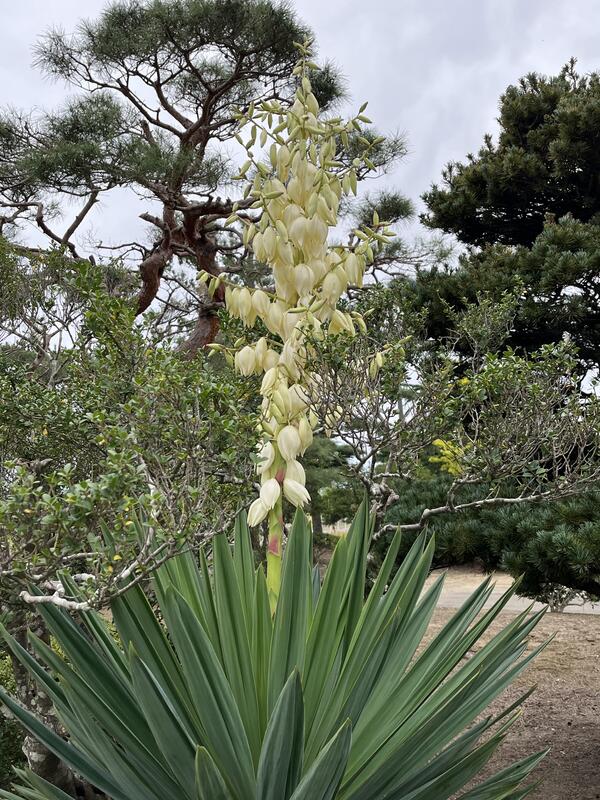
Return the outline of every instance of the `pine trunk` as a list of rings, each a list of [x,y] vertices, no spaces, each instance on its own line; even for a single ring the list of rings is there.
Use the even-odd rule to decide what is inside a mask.
[[[323,531],[322,518],[320,512],[316,511],[312,511],[311,514],[313,534],[315,536],[323,536]]]

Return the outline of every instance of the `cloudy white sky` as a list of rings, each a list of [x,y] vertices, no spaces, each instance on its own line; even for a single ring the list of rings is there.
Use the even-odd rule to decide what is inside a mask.
[[[368,0],[294,0],[295,9],[316,33],[321,56],[333,59],[346,76],[353,100],[358,104],[369,99],[369,115],[382,131],[404,131],[411,151],[389,180],[414,200],[439,176],[442,166],[450,159],[459,159],[479,146],[484,131],[494,132],[498,98],[503,89],[528,71],[555,73],[572,56],[577,56],[581,72],[600,69],[600,2],[596,0]],[[39,34],[54,24],[70,31],[81,16],[93,17],[105,6],[105,0],[21,0],[17,3],[0,0],[3,15],[0,31],[0,105],[10,104],[26,108],[58,105],[65,92],[64,86],[47,82],[31,67],[31,48]],[[108,238],[131,230],[131,217],[124,213],[128,204],[122,197],[95,211],[94,228]]]

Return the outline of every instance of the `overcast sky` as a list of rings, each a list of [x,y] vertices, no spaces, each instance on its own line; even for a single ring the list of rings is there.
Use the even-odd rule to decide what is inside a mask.
[[[409,142],[409,154],[389,180],[414,200],[438,177],[444,164],[478,148],[485,131],[494,133],[498,98],[507,85],[529,71],[555,73],[572,55],[578,58],[580,72],[600,69],[600,2],[596,0],[369,0],[296,0],[295,6],[301,18],[315,30],[321,56],[333,59],[346,77],[355,105],[369,100],[369,114],[381,131],[404,131]],[[0,105],[10,104],[25,108],[56,106],[64,95],[65,87],[45,81],[32,67],[32,47],[38,35],[53,24],[71,31],[81,16],[93,17],[105,6],[105,0],[0,0],[3,7],[0,34]],[[129,204],[122,198],[95,211],[94,228],[108,238],[131,232],[131,216],[123,213]]]

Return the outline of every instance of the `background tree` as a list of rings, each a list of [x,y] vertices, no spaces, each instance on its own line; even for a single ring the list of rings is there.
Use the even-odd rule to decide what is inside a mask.
[[[432,337],[446,336],[451,326],[449,309],[459,310],[484,292],[497,298],[520,283],[521,301],[508,342],[528,352],[568,335],[578,346],[583,375],[600,364],[600,309],[598,255],[600,196],[598,136],[600,77],[596,72],[584,77],[577,74],[573,60],[555,77],[531,74],[507,89],[500,99],[499,132],[497,143],[488,135],[482,148],[463,163],[450,163],[443,172],[443,182],[423,195],[429,211],[421,217],[427,226],[452,234],[468,249],[455,266],[420,272],[407,291],[417,308],[427,307],[427,330]]]
[[[48,601],[71,608],[103,605],[122,589],[122,579],[144,580],[150,570],[177,551],[196,545],[227,525],[249,495],[253,441],[252,388],[204,358],[187,363],[155,339],[156,328],[133,324],[133,310],[127,299],[128,275],[116,264],[101,267],[64,258],[58,251],[29,258],[5,245],[0,251],[1,296],[0,317],[0,605],[3,621],[25,647],[29,628],[47,640],[48,635],[37,614],[23,600],[31,601],[32,586]],[[23,745],[31,766],[69,792],[75,792],[74,777],[57,758],[29,736]],[[15,689],[23,704],[47,722],[57,725],[46,697],[36,689],[25,671],[14,661]],[[65,568],[76,576],[81,596],[73,602],[56,572]]]
[[[220,272],[225,259],[230,269],[240,269],[245,249],[234,228],[223,224],[233,210],[233,200],[222,198],[233,171],[224,144],[233,140],[238,124],[234,111],[265,99],[288,101],[297,82],[291,71],[296,60],[294,42],[303,40],[309,33],[287,5],[266,0],[161,0],[154,2],[112,2],[96,21],[82,22],[73,36],[52,30],[37,46],[37,63],[46,76],[62,80],[80,92],[59,112],[34,114],[5,111],[0,124],[0,196],[4,210],[0,233],[18,233],[26,223],[34,223],[48,243],[61,245],[76,257],[75,235],[96,204],[117,188],[131,189],[143,206],[137,212],[150,227],[148,241],[140,242],[133,231],[127,242],[105,247],[113,254],[136,256],[142,284],[137,300],[137,313],[145,312],[157,295],[166,267],[187,262],[214,275]],[[215,311],[223,303],[220,292],[212,299],[199,295],[193,281],[181,299],[187,312],[191,303],[197,316],[187,347],[193,350],[214,338],[218,322]],[[323,104],[339,96],[339,84],[332,69],[326,65],[314,82]],[[176,268],[166,285],[166,300],[179,292],[184,278]],[[80,203],[75,216],[68,220],[67,200]],[[166,316],[182,316],[176,301],[165,309]],[[92,255],[97,259],[104,246],[93,242]]]
[[[159,0],[110,3],[97,20],[82,22],[73,36],[53,30],[39,41],[36,61],[45,76],[63,80],[77,92],[59,112],[28,113],[5,109],[0,122],[0,233],[29,248],[28,225],[36,227],[43,246],[60,245],[73,257],[86,252],[99,261],[103,254],[122,256],[138,267],[142,285],[136,300],[137,314],[146,311],[158,296],[159,321],[179,340],[184,351],[191,354],[216,336],[219,309],[223,306],[223,287],[210,298],[196,279],[197,270],[215,276],[224,273],[253,275],[254,263],[243,242],[239,227],[229,220],[235,205],[242,211],[253,202],[240,196],[230,200],[231,182],[239,111],[250,112],[263,100],[289,105],[298,81],[292,70],[298,55],[294,43],[305,40],[310,33],[286,4],[262,0]],[[91,240],[82,248],[76,237],[99,202],[107,202],[115,189],[131,190],[131,210],[149,225],[148,236],[139,241],[137,223],[125,241],[108,244]],[[314,93],[323,109],[342,95],[341,83],[331,65],[326,64],[313,76]],[[393,137],[371,149],[374,166],[382,171],[406,151],[402,139]],[[344,159],[349,164],[361,149],[356,130],[349,138]],[[365,128],[360,135],[375,140],[376,132]],[[405,215],[406,204],[397,210]]]
[[[352,449],[322,435],[317,435],[305,455],[306,486],[311,498],[307,511],[311,515],[314,535],[323,534],[323,522],[331,523],[350,518],[360,503],[363,494],[361,484],[356,478],[349,461],[353,453]]]
[[[534,520],[514,542],[510,559],[508,542],[482,545],[487,530],[475,512],[515,508],[524,519],[537,502],[550,509],[554,501],[577,497],[593,488],[600,469],[600,404],[595,396],[587,397],[579,387],[579,362],[570,344],[548,345],[524,357],[509,349],[500,356],[493,354],[509,331],[518,298],[506,294],[499,304],[488,298],[453,316],[454,337],[435,341],[424,335],[423,315],[405,313],[403,291],[396,285],[372,292],[373,312],[369,317],[369,337],[329,342],[319,350],[320,390],[311,401],[324,426],[353,451],[351,465],[379,511],[389,522],[375,548],[383,554],[398,521],[406,531],[419,531],[438,517],[445,520],[456,513],[462,522],[439,523],[448,534],[440,536],[445,551],[459,553],[464,538],[458,538],[454,552],[452,534],[469,519],[470,530],[479,525],[467,557],[472,558],[479,545],[486,552],[496,552],[494,566],[513,564],[520,551],[525,562],[536,547],[539,560],[545,543],[547,568],[532,562],[528,591],[543,595],[542,583],[575,587],[590,592],[595,587],[597,561],[592,547],[569,555],[571,566],[560,573],[556,547],[558,539],[537,537]],[[471,359],[458,358],[456,344],[469,342]],[[583,562],[589,555],[588,572],[581,571]],[[537,543],[527,543],[526,531]]]
[[[429,210],[422,218],[427,225],[455,235],[464,244],[479,246],[490,244],[523,245],[530,246],[542,231],[549,214],[556,220],[568,214],[582,222],[592,221],[600,209],[600,144],[599,121],[600,77],[596,72],[584,77],[577,74],[574,59],[557,76],[547,77],[532,73],[521,79],[518,85],[508,87],[500,99],[499,134],[497,144],[489,134],[477,155],[468,155],[466,163],[452,162],[444,169],[442,187],[435,185],[423,196]]]
[[[433,564],[439,567],[477,563],[486,571],[505,570],[515,578],[522,577],[518,593],[550,605],[552,610],[562,611],[567,604],[583,597],[593,601],[600,597],[600,529],[598,523],[598,499],[595,493],[585,493],[561,501],[460,511],[431,517],[427,526],[437,541]],[[385,516],[388,524],[409,526],[421,515],[424,508],[444,507],[452,481],[452,477],[430,464],[424,466],[415,479],[400,481],[396,488],[398,499]],[[479,500],[481,489],[476,487],[465,492],[465,501]],[[416,534],[407,530],[401,550],[409,547]],[[375,552],[377,562],[385,551],[378,547]]]
[[[8,298],[0,324],[12,337],[0,350],[0,449],[2,457],[0,520],[3,536],[2,601],[31,582],[39,586],[73,563],[86,578],[86,588],[94,604],[101,604],[105,592],[116,590],[123,572],[141,576],[174,550],[226,527],[247,496],[253,421],[249,405],[254,395],[228,372],[219,373],[204,361],[185,363],[168,347],[156,347],[142,326],[132,326],[132,311],[126,300],[107,291],[103,270],[86,262],[60,265],[61,293],[57,292],[57,275],[46,276],[43,259],[32,268],[28,260],[19,256],[4,268],[20,291]],[[141,520],[149,539],[138,540]],[[46,271],[53,272],[59,263],[54,259]],[[113,532],[107,541],[106,525]],[[15,319],[20,297],[24,300]]]

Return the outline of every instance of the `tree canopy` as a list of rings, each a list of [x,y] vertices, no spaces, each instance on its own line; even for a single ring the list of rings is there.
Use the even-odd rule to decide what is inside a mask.
[[[447,164],[442,181],[423,196],[429,210],[421,217],[426,225],[454,235],[465,248],[456,261],[430,270],[418,270],[415,280],[404,285],[414,307],[424,309],[426,329],[435,338],[447,336],[452,328],[452,314],[485,296],[499,302],[505,293],[517,292],[519,298],[507,342],[522,352],[532,352],[543,345],[561,342],[566,336],[578,347],[582,375],[600,365],[600,309],[598,248],[600,225],[600,196],[597,123],[600,115],[600,75],[579,76],[576,71],[573,60],[556,76],[527,75],[515,86],[509,86],[500,99],[499,134],[496,142],[488,135],[478,155],[469,155],[465,162]]]
[[[600,76],[596,73],[586,76],[578,75],[573,60],[558,75],[549,77],[531,73],[522,78],[518,84],[509,86],[500,99],[499,132],[497,143],[489,133],[477,154],[469,154],[465,162],[450,162],[443,172],[441,185],[435,185],[423,196],[429,210],[422,217],[424,224],[454,234],[464,244],[482,246],[488,244],[531,245],[543,229],[548,218],[558,219],[568,214],[583,222],[593,221],[600,209]]]
[[[135,191],[144,207],[137,212],[149,226],[147,239],[138,242],[135,231],[125,242],[94,243],[91,256],[96,260],[104,255],[127,257],[139,267],[141,283],[136,312],[145,312],[157,295],[165,269],[171,264],[190,264],[213,275],[220,273],[224,260],[238,271],[246,253],[238,231],[227,223],[235,201],[224,196],[235,168],[222,144],[233,139],[239,123],[237,114],[266,99],[289,103],[298,79],[291,73],[298,54],[294,43],[304,40],[310,33],[287,4],[260,0],[155,0],[129,0],[111,3],[97,20],[82,22],[72,36],[55,29],[42,38],[37,48],[37,65],[47,77],[63,80],[77,92],[56,112],[19,112],[6,108],[0,118],[0,234],[14,238],[24,247],[22,232],[28,221],[34,224],[49,243],[67,249],[73,257],[80,255],[74,237],[95,206],[117,187]],[[187,283],[182,302],[195,318],[188,346],[192,351],[214,338],[218,322],[215,313],[222,304],[222,291],[209,299],[180,275],[173,275],[166,295],[180,291],[182,281]],[[315,75],[315,90],[325,106],[341,94],[341,82],[328,64]]]

